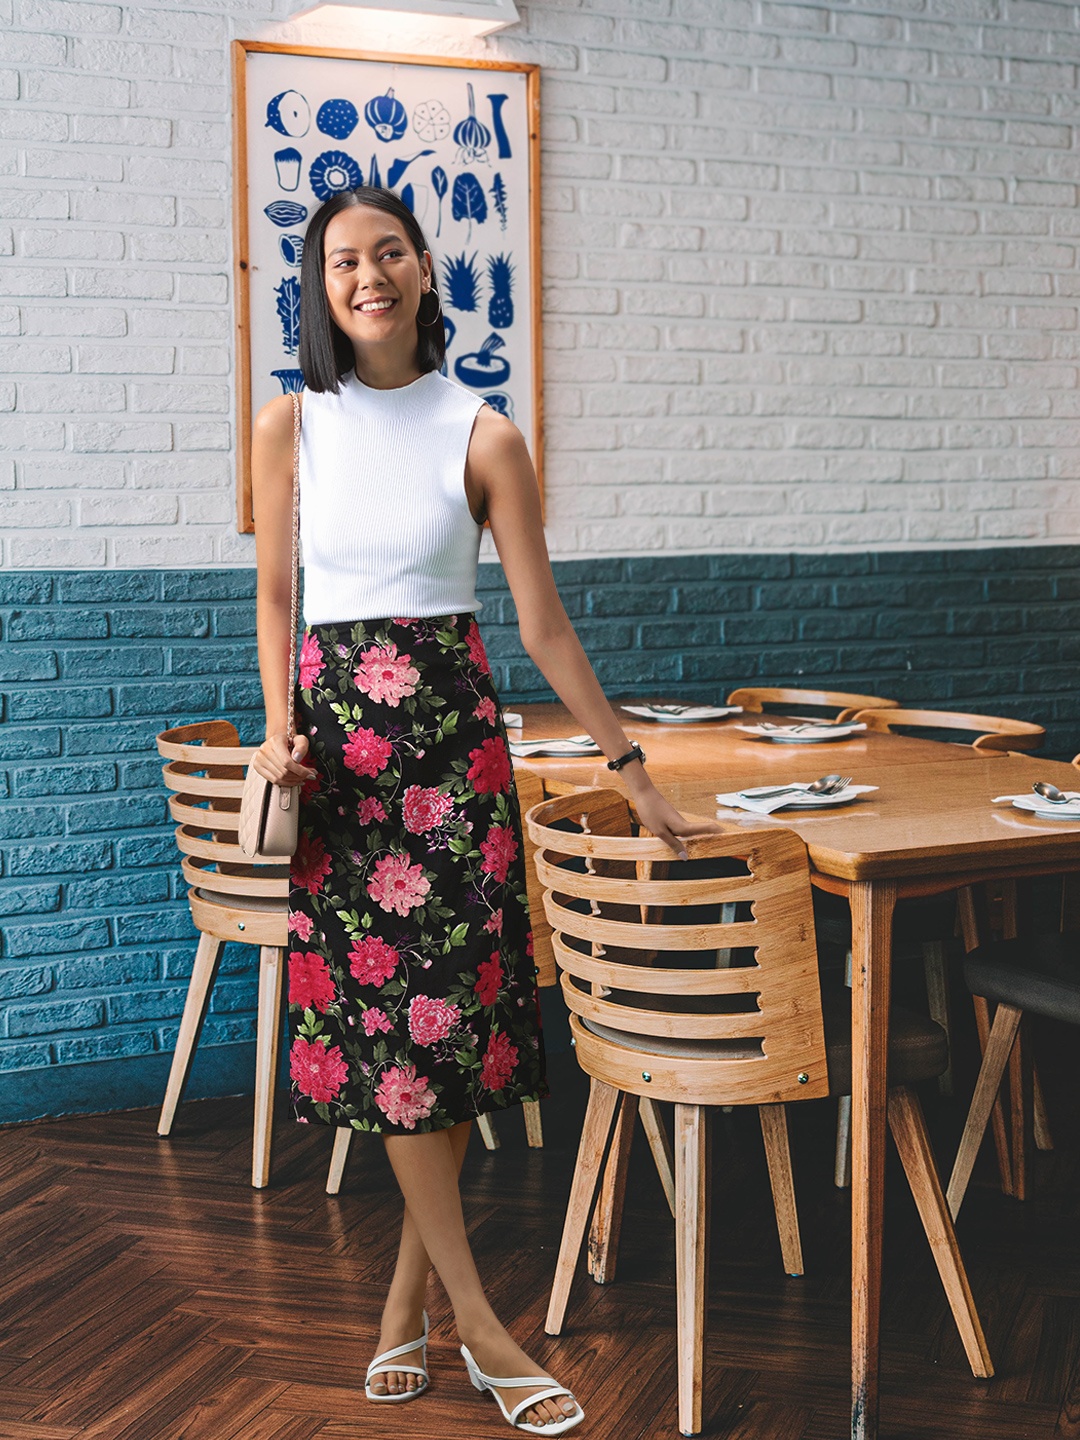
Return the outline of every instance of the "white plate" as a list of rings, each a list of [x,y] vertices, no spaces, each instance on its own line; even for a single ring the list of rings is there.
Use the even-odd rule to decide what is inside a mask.
[[[784,744],[810,744],[832,742],[848,739],[865,731],[865,725],[861,724],[857,726],[821,727],[816,726],[789,730],[777,729],[762,730],[759,726],[740,725],[737,728],[751,735],[754,739]]]
[[[1033,814],[1039,818],[1080,822],[1080,800],[1074,800],[1067,805],[1059,804],[1052,804],[1037,795],[1015,797],[1012,801],[1013,808]]]
[[[619,706],[626,712],[640,718],[654,722],[672,724],[697,723],[724,718],[732,714],[742,713],[742,707],[733,706],[717,707],[712,706],[646,705],[623,705]]]
[[[518,758],[531,758],[537,756],[571,757],[576,756],[594,756],[603,753],[589,735],[562,738],[527,741],[508,741],[511,754]]]
[[[860,790],[853,790],[851,786],[831,795],[813,795],[803,792],[794,792],[786,800],[782,808],[810,809],[827,808],[849,804],[859,798]],[[745,799],[753,799],[763,791],[766,792],[776,787],[768,786],[739,792]]]

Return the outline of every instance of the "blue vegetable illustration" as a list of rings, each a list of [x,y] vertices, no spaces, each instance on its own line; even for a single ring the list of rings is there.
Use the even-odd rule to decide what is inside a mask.
[[[483,395],[483,400],[494,409],[511,420],[514,420],[514,409],[512,399],[503,392],[497,391]]]
[[[303,137],[310,127],[310,107],[305,97],[295,90],[287,90],[278,94],[268,103],[266,125],[289,137]]]
[[[512,154],[510,142],[501,114],[502,108],[509,97],[504,94],[489,94],[487,98],[492,108],[492,124],[497,144],[497,156],[501,159],[511,158]]]
[[[296,234],[290,234],[279,237],[279,248],[282,258],[286,264],[295,267],[299,267],[301,263],[304,243],[304,237]]]
[[[283,279],[274,292],[277,297],[276,310],[282,325],[283,335],[283,348],[287,354],[296,354],[298,349],[300,314],[300,283],[294,275]]]
[[[486,220],[488,212],[487,204],[481,184],[471,172],[465,171],[456,176],[453,184],[452,195],[452,216],[454,220],[468,219],[469,225],[467,238],[471,241],[473,220],[479,224]]]
[[[383,184],[376,157],[373,155],[371,161],[368,179],[368,184],[374,188],[382,188]]]
[[[431,175],[432,185],[438,198],[438,221],[436,237],[441,233],[442,201],[447,192],[448,186],[448,180],[445,171],[439,166],[434,166]]]
[[[386,183],[386,188],[394,189],[408,166],[418,159],[436,153],[431,149],[425,149],[407,158],[400,158],[393,161],[389,168]]]
[[[439,100],[431,100],[418,103],[413,112],[413,129],[425,143],[429,144],[442,140],[451,132],[451,114]]]
[[[395,98],[393,87],[384,94],[374,97],[365,107],[364,113],[365,119],[381,141],[388,142],[400,139],[408,126],[408,117],[404,105]]]
[[[305,206],[294,201],[278,200],[272,202],[264,208],[264,213],[274,224],[284,228],[300,224],[307,218],[308,211]]]
[[[269,372],[278,379],[282,386],[283,393],[301,392],[304,388],[304,382],[303,371],[299,369],[279,369]]]
[[[359,114],[353,102],[343,98],[334,98],[323,103],[317,113],[316,120],[317,128],[325,134],[339,140],[347,139],[355,128],[359,120]]]
[[[278,151],[274,155],[275,167],[280,188],[287,191],[294,191],[298,189],[300,178],[300,169],[302,161],[301,152],[293,147],[289,147]]]
[[[507,329],[513,324],[514,313],[512,291],[514,269],[509,255],[499,254],[488,258],[488,272],[492,293],[489,301],[488,316],[489,324],[496,329]]]
[[[415,216],[416,209],[414,189],[412,184],[406,184],[399,193],[402,201]]]
[[[493,181],[490,192],[492,197],[493,206],[500,219],[500,228],[505,231],[507,224],[507,195],[505,183],[500,172],[496,172]]]
[[[461,311],[475,312],[478,307],[480,276],[476,267],[476,253],[468,259],[463,252],[460,256],[444,259],[443,266],[446,288],[444,293],[449,304]]]
[[[362,172],[356,162],[344,152],[333,150],[324,152],[313,161],[309,169],[309,178],[312,189],[319,200],[324,201],[335,193],[359,187],[363,182]]]
[[[489,164],[487,149],[491,141],[491,131],[475,116],[475,98],[473,86],[470,81],[467,85],[469,115],[455,127],[453,138],[459,148],[455,157],[455,164]]]
[[[505,341],[498,333],[492,332],[484,342],[479,351],[464,354],[455,362],[454,371],[457,378],[464,384],[474,388],[483,389],[498,387],[505,384],[510,375],[511,368],[509,362],[494,352],[504,347]]]
[[[446,349],[448,349],[456,333],[456,325],[451,316],[444,313],[443,320]],[[443,373],[446,373],[444,364]]]

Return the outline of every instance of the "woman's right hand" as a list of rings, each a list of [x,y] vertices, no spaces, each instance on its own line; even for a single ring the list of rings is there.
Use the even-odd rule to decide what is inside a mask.
[[[291,752],[285,732],[280,732],[267,738],[255,752],[251,762],[258,774],[272,783],[285,786],[297,786],[314,777],[316,772],[301,763],[307,755],[309,747],[308,736],[298,733],[294,738]]]

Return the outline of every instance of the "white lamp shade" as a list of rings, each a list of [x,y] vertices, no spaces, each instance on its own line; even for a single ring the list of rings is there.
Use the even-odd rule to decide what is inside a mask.
[[[332,0],[294,12],[293,18],[318,12],[328,16],[332,10],[341,18],[347,16],[364,21],[381,33],[403,33],[432,32],[464,37],[482,36],[518,23],[519,19],[514,0]]]

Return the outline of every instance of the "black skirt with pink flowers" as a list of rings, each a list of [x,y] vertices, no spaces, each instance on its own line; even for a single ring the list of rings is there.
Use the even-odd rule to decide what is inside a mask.
[[[289,923],[290,1072],[296,1117],[387,1135],[433,1131],[547,1094],[519,812],[504,727],[480,632],[471,614],[420,619],[385,619],[310,626],[304,633],[296,698],[298,729],[308,734],[314,779],[302,788],[299,845],[293,861]]]

